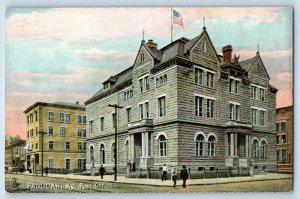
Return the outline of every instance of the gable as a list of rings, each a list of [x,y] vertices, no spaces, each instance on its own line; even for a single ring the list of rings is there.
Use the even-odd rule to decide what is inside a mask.
[[[217,70],[217,66],[219,61],[220,61],[215,49],[206,31],[204,31],[191,47],[190,50],[190,59],[194,62],[213,69],[216,70]]]
[[[149,63],[151,66],[154,61],[154,59],[152,55],[151,54],[150,50],[148,50],[146,46],[142,43],[139,50],[138,51],[134,64],[134,68],[136,68],[147,63]]]
[[[259,84],[261,85],[268,86],[269,84],[269,79],[270,79],[265,67],[262,61],[262,60],[258,54],[255,60],[253,60],[253,61],[247,72],[248,72],[248,76],[250,81],[253,83]]]

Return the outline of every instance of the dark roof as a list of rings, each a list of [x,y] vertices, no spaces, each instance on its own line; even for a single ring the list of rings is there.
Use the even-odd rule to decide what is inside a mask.
[[[249,70],[256,58],[256,56],[255,56],[251,58],[240,62],[239,63],[242,67],[243,68],[247,71]]]
[[[283,110],[288,110],[292,109],[293,111],[293,105],[290,105],[288,106],[276,108],[276,112]]]
[[[85,105],[75,103],[61,102],[48,103],[46,102],[37,102],[27,108],[24,112],[25,113],[29,112],[29,111],[38,106],[47,106],[52,107],[65,108],[72,109],[85,110]]]

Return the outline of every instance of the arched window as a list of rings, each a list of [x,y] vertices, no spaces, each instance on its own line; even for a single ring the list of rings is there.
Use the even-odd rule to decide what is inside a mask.
[[[115,160],[115,143],[112,143],[111,150],[111,161],[114,162]]]
[[[203,41],[203,52],[205,52],[206,54],[207,50],[207,42],[205,41]]]
[[[216,147],[215,142],[216,144],[216,138],[214,136],[210,136],[208,139],[208,156],[213,157],[215,156],[215,151]]]
[[[105,164],[105,148],[104,144],[101,144],[100,147],[100,164]]]
[[[199,134],[196,139],[196,155],[199,156],[204,156],[204,136],[200,134]]]
[[[252,148],[253,156],[254,157],[256,158],[259,157],[259,149],[258,142],[259,141],[255,140],[254,139]]]
[[[164,157],[166,156],[167,152],[166,146],[167,144],[166,139],[164,135],[160,135],[159,138],[159,156]]]
[[[261,158],[267,158],[267,145],[265,140],[262,140],[261,145]]]
[[[92,165],[93,167],[94,165],[94,148],[92,145],[90,148],[90,161]]]

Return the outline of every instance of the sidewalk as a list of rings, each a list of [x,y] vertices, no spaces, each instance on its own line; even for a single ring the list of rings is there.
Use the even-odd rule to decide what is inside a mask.
[[[239,177],[221,178],[199,179],[197,179],[187,180],[187,185],[209,185],[218,184],[237,183],[241,182],[260,181],[268,180],[285,179],[292,179],[292,174],[281,174],[267,173],[269,174],[251,176],[247,177]],[[123,176],[118,176],[117,181],[118,183],[131,184],[140,185],[163,186],[172,186],[173,182],[170,180],[164,181],[162,182],[161,180],[157,179],[146,179],[130,178],[126,178]],[[48,174],[48,177],[61,178],[79,180],[86,180],[102,182],[102,181],[99,176],[89,176],[69,174]],[[104,182],[106,182],[115,183],[113,175],[105,175],[103,181]],[[183,181],[179,180],[178,179],[178,184],[179,184]],[[28,175],[30,174],[26,174],[24,175]]]

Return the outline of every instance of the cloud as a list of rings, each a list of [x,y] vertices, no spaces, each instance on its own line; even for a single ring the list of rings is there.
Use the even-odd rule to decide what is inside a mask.
[[[161,8],[151,8],[72,8],[54,9],[43,12],[34,11],[30,13],[22,13],[11,15],[6,21],[6,39],[9,41],[16,40],[57,39],[67,41],[97,41],[116,40],[127,37],[131,35],[141,35],[142,30],[145,29],[147,35],[153,35],[168,36],[170,33],[170,8],[163,7]],[[241,20],[248,17],[261,22],[271,22],[276,20],[280,8],[215,8],[190,8],[180,7],[175,9],[181,13],[186,28],[197,19],[201,20],[203,15],[212,20],[225,19],[233,22]]]
[[[110,51],[105,51],[94,48],[86,50],[85,51],[80,53],[80,55],[82,58],[93,59],[101,61],[110,62],[118,62],[121,60],[125,60],[133,62],[135,55],[136,57],[136,52],[128,52]]]

